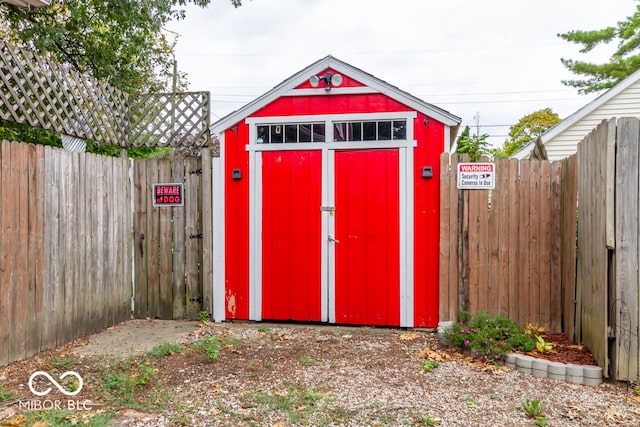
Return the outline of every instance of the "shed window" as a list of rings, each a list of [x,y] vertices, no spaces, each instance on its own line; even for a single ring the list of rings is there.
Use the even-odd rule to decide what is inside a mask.
[[[381,121],[349,122],[334,122],[334,141],[379,141],[402,140],[406,140],[406,120],[386,121]]]
[[[257,144],[292,143],[325,142],[325,123],[313,123],[291,124],[284,123],[280,124],[261,125],[257,126]]]

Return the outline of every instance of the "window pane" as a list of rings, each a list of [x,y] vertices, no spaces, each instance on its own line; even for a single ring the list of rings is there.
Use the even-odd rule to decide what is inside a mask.
[[[282,128],[284,127],[281,125],[271,125],[270,128],[270,142],[273,143],[283,143],[284,137],[283,139],[284,134]]]
[[[325,124],[313,124],[313,142],[325,142],[326,139],[325,134]]]
[[[312,125],[310,124],[300,124],[299,127],[299,142],[311,142],[312,140],[311,136],[312,130]]]
[[[257,129],[257,138],[258,138],[257,142],[260,143],[265,143],[265,144],[269,143],[269,126],[258,126]]]
[[[393,124],[393,140],[406,140],[406,121],[402,120],[404,121],[394,121]]]
[[[350,123],[350,128],[351,128],[349,136],[349,140],[352,141],[362,141],[362,122],[353,122],[355,123]]]
[[[389,121],[380,121],[382,122],[378,122],[378,140],[385,141],[391,140],[391,122]]]
[[[285,142],[288,143],[294,143],[298,142],[297,125],[285,125]]]
[[[363,140],[366,141],[372,141],[376,140],[377,134],[376,125],[378,124],[375,122],[363,122]]]
[[[347,139],[347,123],[339,122],[338,123],[334,123],[334,135],[333,140],[336,141],[346,141]]]

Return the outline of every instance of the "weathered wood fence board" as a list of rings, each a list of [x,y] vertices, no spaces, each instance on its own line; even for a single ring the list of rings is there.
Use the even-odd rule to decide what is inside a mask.
[[[611,267],[615,272],[614,291],[612,295],[616,298],[608,304],[611,315],[610,321],[615,331],[615,357],[612,368],[612,373],[616,379],[636,381],[640,380],[639,353],[640,342],[639,331],[639,312],[638,299],[640,292],[638,284],[639,276],[638,270],[640,262],[638,216],[640,190],[638,182],[640,125],[637,118],[622,118],[617,121],[617,142],[615,175],[615,202],[616,206],[615,225],[615,262]],[[606,248],[599,248],[603,253]]]
[[[561,191],[560,196],[561,200],[561,222],[559,235],[562,235],[559,258],[561,262],[560,267],[561,292],[559,296],[560,300],[555,305],[562,314],[562,329],[571,339],[575,339],[575,286],[576,264],[576,240],[577,218],[575,210],[565,208],[571,206],[577,206],[577,185],[578,181],[577,154],[561,161],[560,183]]]
[[[205,295],[209,296],[209,308],[213,272],[210,267],[211,259],[205,260],[204,256],[211,258],[211,228],[204,229],[210,221],[204,221],[204,215],[210,215],[211,191],[211,162],[209,158],[207,169],[202,166],[207,163],[208,150],[202,150],[201,157],[135,160],[133,165],[134,233],[136,247],[134,252],[135,286],[134,316],[138,318],[148,317],[166,319],[196,319],[202,310],[212,312],[203,305]],[[153,206],[152,189],[156,183],[184,183],[184,206],[159,207]],[[203,205],[203,191],[209,191],[208,201]],[[208,204],[208,211],[202,211]]]
[[[578,187],[578,198],[579,202],[578,217],[579,254],[577,264],[576,296],[579,303],[579,337],[589,347],[601,366],[606,368],[607,356],[608,279],[608,256],[605,229],[606,218],[605,199],[606,178],[605,173],[607,161],[606,149],[607,145],[608,125],[604,123],[599,126],[580,143],[578,150],[578,161],[580,165],[581,175]]]
[[[0,323],[0,366],[49,348],[68,342],[125,320],[130,317],[131,263],[124,262],[131,250],[130,236],[131,224],[130,191],[122,191],[122,177],[128,179],[128,160],[74,153],[43,146],[4,142],[0,144]]]
[[[440,285],[440,320],[456,320],[458,307],[472,312],[483,311],[493,315],[502,314],[515,320],[521,325],[532,322],[556,331],[562,330],[563,322],[562,263],[563,233],[558,232],[562,228],[563,209],[575,212],[575,205],[561,197],[563,174],[562,162],[555,166],[548,162],[496,159],[496,188],[490,192],[486,190],[457,190],[457,164],[465,159],[455,155],[443,154],[441,158],[441,206]]]

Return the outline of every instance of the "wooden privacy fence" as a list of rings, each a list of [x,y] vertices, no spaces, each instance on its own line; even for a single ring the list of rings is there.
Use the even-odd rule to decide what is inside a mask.
[[[563,330],[572,336],[574,302],[573,297],[575,254],[575,172],[576,164],[575,159],[552,163],[545,161],[520,161],[513,159],[499,159],[495,161],[495,190],[457,190],[457,164],[466,160],[456,154],[450,155],[446,153],[441,156],[440,269],[439,313],[441,321],[456,320],[458,308],[474,312],[483,311],[493,315],[505,315],[522,325],[529,321],[555,331]]]
[[[605,374],[617,379],[636,382],[640,381],[639,285],[640,249],[638,214],[640,203],[639,169],[640,147],[640,124],[637,118],[624,118],[604,121],[578,145],[579,178],[578,195],[578,247],[576,296],[577,304],[576,333],[592,352]]]
[[[129,169],[127,160],[75,153],[49,147],[14,143],[2,141],[0,150],[0,366],[46,349],[63,344],[120,322],[130,317],[131,297],[131,266],[128,255],[131,251],[131,237],[130,193],[127,187]]]
[[[203,148],[201,156],[182,159],[157,159],[135,160],[133,168],[134,196],[134,235],[135,291],[134,314],[136,318],[148,317],[166,319],[197,319],[200,311],[212,312],[212,259],[211,201],[212,192],[210,151]],[[184,183],[184,206],[155,207],[151,196],[154,183]]]

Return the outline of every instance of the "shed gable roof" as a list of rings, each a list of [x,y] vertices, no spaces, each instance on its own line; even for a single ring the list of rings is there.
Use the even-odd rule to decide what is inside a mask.
[[[434,105],[428,103],[355,67],[328,55],[296,73],[269,91],[237,110],[231,113],[214,123],[211,128],[213,132],[218,133],[226,130],[280,97],[292,95],[291,91],[306,83],[312,75],[317,75],[329,68],[361,83],[373,91],[381,93],[437,120],[448,126],[458,126],[462,119]],[[296,89],[300,91],[304,90],[313,91],[324,91],[324,89]]]
[[[601,108],[615,97],[623,92],[640,80],[640,70],[638,70],[601,95],[542,134],[538,138],[540,142],[544,145],[582,120],[595,111]],[[527,158],[531,154],[535,147],[535,140],[528,144],[519,151],[510,157],[521,159]],[[595,121],[593,127],[596,127],[600,120]],[[576,140],[576,148],[578,142]]]

